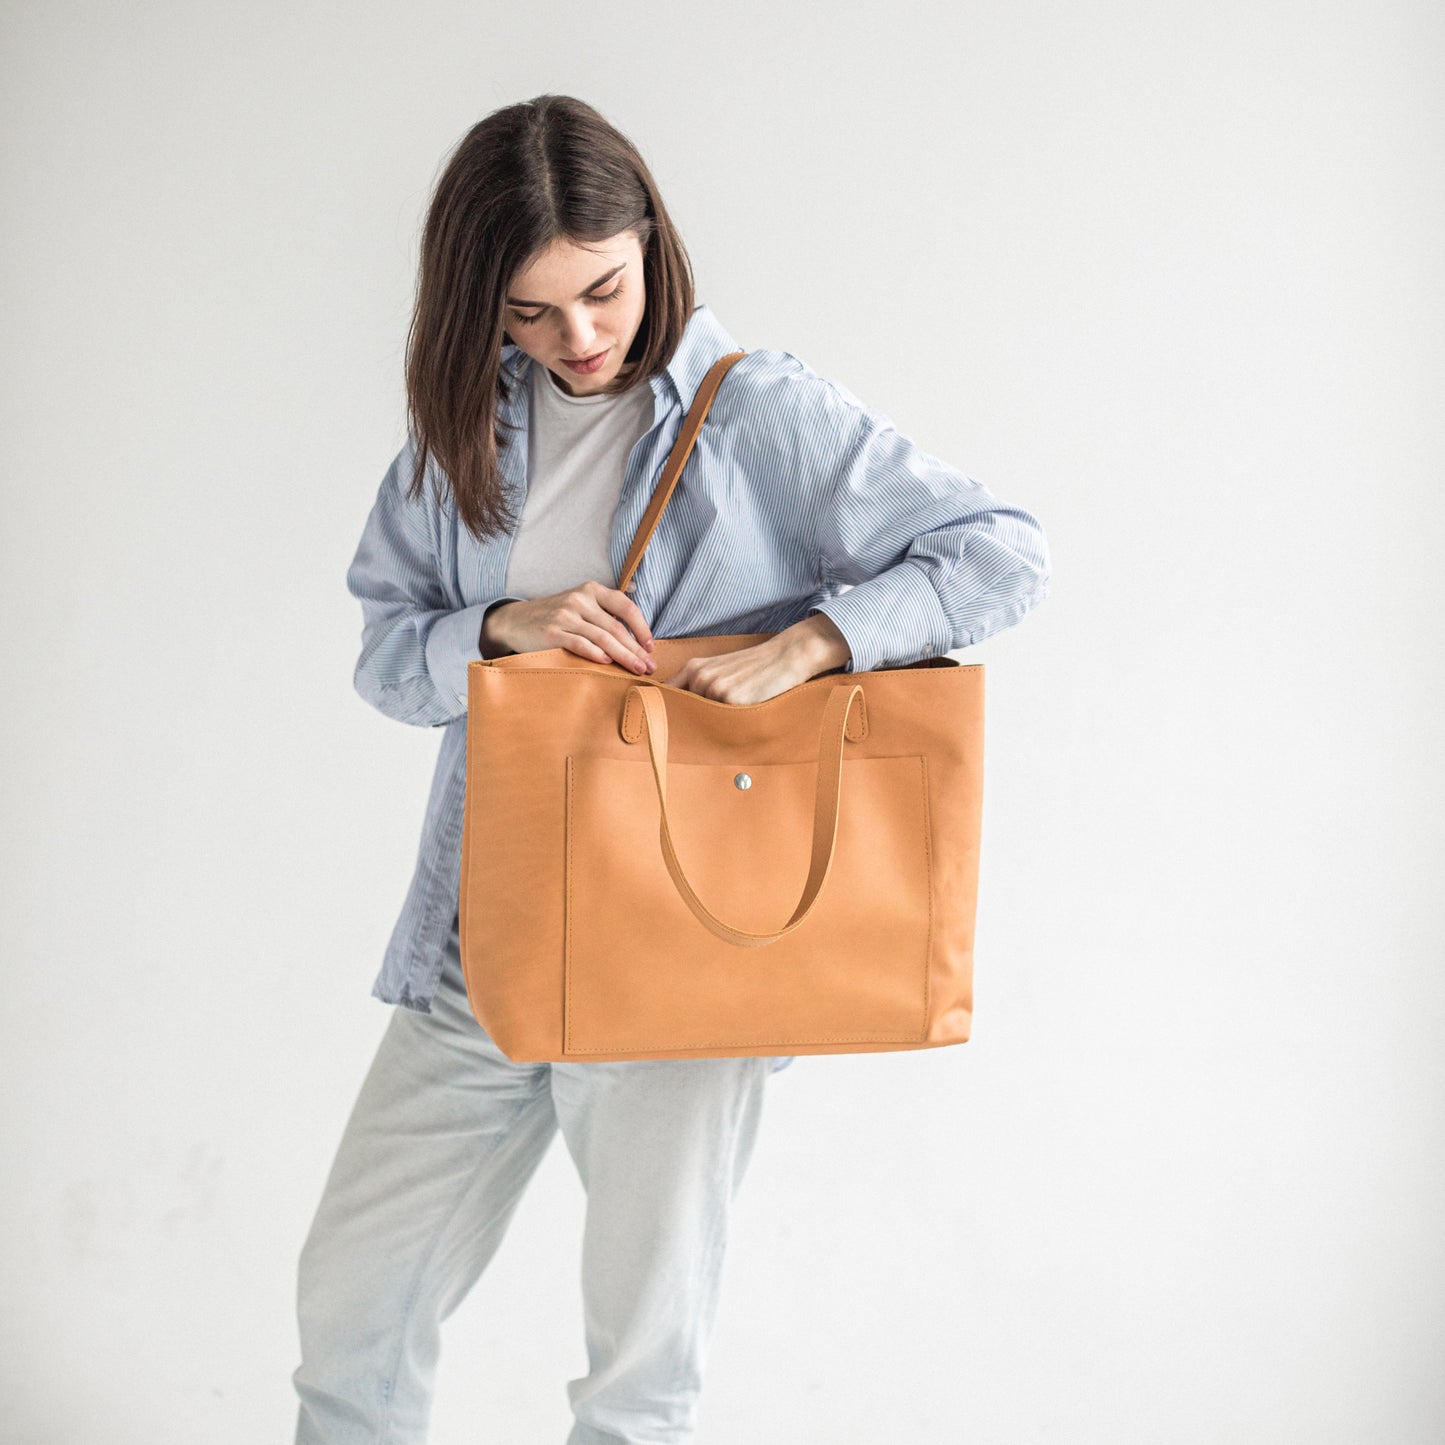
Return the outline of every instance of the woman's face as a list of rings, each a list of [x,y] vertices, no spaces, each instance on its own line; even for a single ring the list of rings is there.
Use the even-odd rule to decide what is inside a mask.
[[[643,254],[635,232],[629,229],[605,241],[584,247],[560,238],[513,277],[504,300],[504,328],[507,338],[552,371],[565,391],[578,396],[598,393],[617,376],[633,368],[623,362],[644,316]],[[603,358],[595,371],[580,371],[567,364],[569,360],[588,360],[601,352]]]

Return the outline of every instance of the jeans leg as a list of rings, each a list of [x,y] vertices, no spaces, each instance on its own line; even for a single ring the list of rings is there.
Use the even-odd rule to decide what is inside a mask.
[[[686,1445],[694,1439],[707,1343],[718,1309],[729,1210],[753,1152],[772,1058],[746,1057],[553,1064],[552,1093],[557,1119],[588,1196],[581,1262],[588,1374],[566,1384],[576,1423],[566,1445]]]
[[[455,932],[431,1015],[395,1008],[349,1118],[299,1259],[297,1297],[302,1359],[291,1377],[300,1401],[295,1445],[419,1445],[425,1437],[440,1346],[440,1324],[455,1310],[493,1257],[521,1197],[557,1130],[545,1064],[515,1064],[499,1051],[471,1014],[455,952]]]

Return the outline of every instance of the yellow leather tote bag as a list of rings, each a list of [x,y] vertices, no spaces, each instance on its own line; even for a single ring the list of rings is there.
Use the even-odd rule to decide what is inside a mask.
[[[500,1049],[515,1062],[818,1054],[932,1048],[969,1039],[982,796],[984,669],[942,656],[861,673],[834,669],[755,705],[726,704],[557,648],[470,662],[459,920],[462,959],[470,1007]],[[618,587],[626,590],[725,373],[744,353],[721,356],[703,381],[632,544]],[[754,646],[772,633],[654,639],[659,676],[670,676],[689,658]]]

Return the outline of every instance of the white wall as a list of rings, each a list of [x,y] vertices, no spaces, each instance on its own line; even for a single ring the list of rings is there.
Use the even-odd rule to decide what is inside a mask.
[[[0,100],[3,141],[3,917],[0,1439],[34,1445],[229,1445],[291,1438],[295,1260],[350,1104],[389,1014],[367,994],[410,875],[438,734],[386,721],[350,690],[361,616],[342,581],[377,485],[402,436],[402,358],[419,223],[442,156],[482,114],[549,89],[587,98],[640,144],[688,241],[705,299],[744,346],[790,349],[894,417],[902,431],[1043,519],[1056,563],[1053,595],[1033,617],[960,658],[989,665],[988,771],[973,1040],[942,1052],[804,1058],[773,1080],[759,1151],[740,1199],[703,1411],[703,1445],[1196,1445],[1422,1445],[1445,1435],[1441,905],[1442,303],[1442,12],[1422,1],[1155,5],[102,5],[6,6]],[[554,1145],[492,1270],[447,1327],[434,1441],[561,1442],[569,1422],[562,1381],[584,1368],[576,1269],[583,1196],[564,1149]]]

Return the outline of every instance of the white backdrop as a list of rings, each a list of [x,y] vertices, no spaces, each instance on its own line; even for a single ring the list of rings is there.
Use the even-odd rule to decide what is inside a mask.
[[[1338,1445],[1435,1443],[1445,1435],[1441,671],[1445,363],[1443,13],[1416,3],[815,5],[47,4],[3,7],[3,743],[3,1318],[0,1439],[32,1445],[244,1445],[292,1438],[295,1261],[344,1122],[389,1013],[368,991],[409,878],[439,733],[387,721],[351,691],[361,618],[343,576],[403,427],[401,366],[420,220],[444,154],[488,110],[550,89],[586,98],[639,143],[686,238],[704,299],[744,346],[789,349],[891,416],[912,438],[1042,519],[1054,557],[1053,595],[1019,626],[957,657],[988,664],[988,754],[974,1037],[960,1049],[802,1059],[772,1081],[756,1158],[739,1199],[702,1411],[702,1445]],[[433,1441],[561,1444],[569,1422],[563,1381],[585,1370],[577,1278],[584,1195],[556,1140],[492,1268],[445,1330]]]

